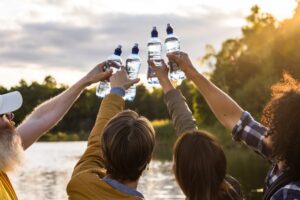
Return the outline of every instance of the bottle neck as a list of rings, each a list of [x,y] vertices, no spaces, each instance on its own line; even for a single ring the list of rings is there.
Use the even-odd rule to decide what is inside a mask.
[[[140,59],[139,55],[137,54],[132,53],[132,54],[129,55],[128,59]]]
[[[113,55],[110,56],[106,59],[109,60],[117,60],[121,62],[122,60],[121,56],[113,54]]]
[[[166,39],[170,38],[174,38],[178,39],[176,35],[172,33],[173,34],[167,34]]]
[[[151,37],[149,41],[149,43],[160,43],[160,39],[157,37]]]

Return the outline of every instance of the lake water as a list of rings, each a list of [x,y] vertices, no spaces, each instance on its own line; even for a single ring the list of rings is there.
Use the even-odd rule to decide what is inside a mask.
[[[70,178],[74,166],[84,151],[86,146],[86,142],[56,142],[48,143],[36,143],[26,151],[26,163],[17,171],[9,175],[20,200],[62,200],[67,199],[66,190],[66,186]],[[172,161],[160,158],[163,156],[156,155],[155,157],[160,159],[153,159],[150,164],[149,169],[145,172],[140,180],[138,190],[143,193],[147,200],[170,199],[184,199],[183,195],[176,183],[172,174]],[[260,194],[253,193],[251,190],[261,187],[267,166],[257,156],[252,154],[244,153],[245,150],[242,149],[238,151],[226,150],[228,162],[229,173],[237,178],[241,183],[247,199],[255,200],[260,198]],[[171,155],[166,157],[171,157]]]

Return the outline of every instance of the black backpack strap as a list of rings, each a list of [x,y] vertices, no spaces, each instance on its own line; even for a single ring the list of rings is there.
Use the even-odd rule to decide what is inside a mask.
[[[275,192],[289,183],[296,179],[294,175],[291,172],[287,171],[286,172],[277,178],[277,179],[270,187],[265,193],[263,197],[264,200],[270,200],[270,199]]]

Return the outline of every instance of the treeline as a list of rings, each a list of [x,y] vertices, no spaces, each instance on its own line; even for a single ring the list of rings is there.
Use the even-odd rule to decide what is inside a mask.
[[[94,122],[102,99],[98,98],[95,94],[95,88],[85,90],[64,118],[51,132],[83,133],[90,131]],[[23,106],[15,112],[15,120],[18,125],[34,108],[43,102],[57,95],[65,90],[69,86],[58,84],[53,77],[47,76],[42,83],[34,82],[29,83],[23,80],[22,80],[15,86],[8,89],[0,86],[0,93],[4,93],[15,90],[20,91],[23,96]],[[126,102],[126,107],[136,111],[147,118],[152,121],[155,120],[164,119],[168,118],[168,113],[163,101],[163,94],[162,90],[157,88],[150,92],[144,85],[138,85],[136,99],[132,102]],[[194,89],[190,88],[186,90],[192,91]],[[181,85],[186,85],[185,83]]]
[[[261,12],[258,6],[254,6],[251,10],[251,14],[247,17],[245,26],[241,28],[242,33],[241,37],[229,39],[224,42],[220,51],[216,52],[211,45],[207,45],[207,53],[201,60],[201,62],[211,67],[211,73],[208,75],[213,82],[232,97],[245,109],[249,111],[258,119],[262,111],[263,107],[270,97],[270,86],[274,83],[280,80],[284,71],[288,72],[295,78],[299,80],[300,76],[300,6],[298,5],[292,18],[279,22],[270,14]],[[101,100],[96,97],[94,88],[89,90],[85,90],[65,118],[50,132],[84,133],[89,131],[93,125]],[[35,106],[65,90],[67,86],[58,84],[53,77],[47,76],[42,84],[35,82],[29,83],[21,80],[18,85],[8,89],[0,86],[0,93],[16,90],[20,91],[24,98],[24,103],[21,109],[16,112],[16,122],[18,123],[23,120],[25,116],[31,112]],[[137,96],[133,102],[127,102],[127,108],[134,110],[152,120],[169,118],[168,113],[163,101],[163,93],[161,89],[155,89],[151,92],[143,85],[137,85]],[[186,98],[189,105],[199,125],[211,126],[215,124],[216,120],[202,97],[195,88],[190,81],[184,81],[179,87]]]

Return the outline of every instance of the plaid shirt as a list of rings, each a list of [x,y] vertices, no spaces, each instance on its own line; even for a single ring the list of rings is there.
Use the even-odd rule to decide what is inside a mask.
[[[268,129],[253,119],[251,115],[247,112],[244,112],[239,120],[233,129],[232,133],[233,135],[233,139],[237,141],[242,141],[249,147],[269,161],[268,156],[270,155],[270,151],[267,147],[263,141],[268,130]],[[299,181],[295,182],[292,182],[286,185],[275,192],[271,198],[271,200],[300,200],[300,182]],[[278,170],[276,163],[271,161],[272,165],[269,171],[265,180],[264,191],[267,191],[277,178],[283,174],[283,171]]]

